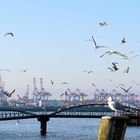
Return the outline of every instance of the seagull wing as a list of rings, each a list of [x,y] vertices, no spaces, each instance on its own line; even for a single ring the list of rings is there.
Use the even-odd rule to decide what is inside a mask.
[[[118,102],[113,101],[116,103],[113,104],[115,109],[117,110],[124,111],[125,111],[126,107]]]
[[[131,88],[133,87],[130,87],[127,89],[127,93]]]
[[[0,91],[3,93],[7,96],[8,96],[10,95],[6,92],[4,91]]]
[[[15,91],[15,88],[9,95],[11,96]]]
[[[122,87],[119,88],[123,89],[126,93],[128,91]]]
[[[21,98],[17,93],[18,98],[21,99]]]
[[[92,39],[95,45],[96,46],[97,46],[96,42],[93,36],[92,35]]]
[[[62,86],[64,84],[69,84],[66,82],[62,82]]]
[[[110,69],[113,73],[114,70],[112,68],[108,67],[108,69]]]
[[[97,46],[95,47],[96,49],[101,48],[108,48],[104,46]]]
[[[11,32],[6,33],[4,36],[11,35],[13,38],[14,36],[15,35]]]
[[[111,67],[116,71],[119,69],[116,65],[115,63],[112,63],[113,66]]]
[[[128,57],[126,55],[116,51],[113,51],[114,54],[117,54],[123,57]]]
[[[93,73],[93,71],[88,71],[88,75],[90,73]]]
[[[125,68],[127,69],[123,69],[125,70],[122,72],[127,73],[129,72],[129,67]]]
[[[100,58],[104,56],[107,52],[106,52],[100,56]]]

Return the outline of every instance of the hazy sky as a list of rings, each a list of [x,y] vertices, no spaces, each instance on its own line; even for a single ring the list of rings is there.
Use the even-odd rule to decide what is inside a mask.
[[[39,89],[39,79],[42,77],[44,81],[44,88],[48,91],[52,93],[52,98],[58,98],[62,92],[71,87],[73,91],[77,88],[81,89],[81,91],[86,92],[89,96],[94,92],[96,88],[102,89],[103,88],[108,91],[115,89],[122,92],[121,88],[117,89],[115,88],[119,83],[123,83],[127,89],[130,86],[132,86],[131,92],[135,92],[139,93],[140,86],[136,86],[132,81],[133,80],[138,83],[140,82],[139,75],[140,64],[139,60],[139,56],[133,59],[132,61],[122,60],[120,56],[107,56],[107,55],[100,59],[101,54],[108,50],[115,50],[130,56],[139,55],[140,49],[140,40],[139,36],[140,32],[139,24],[140,26],[139,9],[140,1],[136,0],[130,1],[125,1],[119,0],[115,1],[111,0],[104,1],[105,0],[30,0],[1,0],[0,5],[0,44],[1,50],[0,61],[1,59],[0,69],[10,69],[12,72],[1,71],[2,78],[5,83],[5,90],[11,91],[12,89],[16,89],[16,94],[20,94],[21,96],[25,93],[27,84],[30,84],[30,97],[33,89],[32,81],[34,76],[37,80],[37,85]],[[102,48],[95,50],[92,42],[86,40],[90,40],[93,35],[98,45],[104,45],[109,48]],[[114,61],[118,63],[119,70],[116,72],[112,72],[108,69]],[[100,27],[98,23],[106,21],[108,25],[105,27]],[[15,36],[13,37],[9,36],[3,37],[6,32],[12,32]],[[123,73],[123,69],[128,66],[130,67],[129,73]],[[126,39],[126,43],[122,45],[121,40],[124,36]],[[95,73],[87,74],[84,70],[88,71],[92,70]],[[22,69],[27,69],[27,72],[18,72]],[[64,81],[70,84],[61,86]],[[54,86],[51,85],[50,80],[54,80]],[[95,83],[96,87],[91,86],[91,83]]]

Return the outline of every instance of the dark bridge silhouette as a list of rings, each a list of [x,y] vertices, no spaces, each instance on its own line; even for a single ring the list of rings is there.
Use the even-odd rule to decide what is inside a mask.
[[[39,122],[40,120],[41,125],[40,127],[41,135],[45,135],[46,133],[47,121],[49,121],[51,117],[52,118],[100,118],[103,116],[112,116],[114,113],[108,106],[107,104],[87,104],[83,105],[80,105],[66,108],[62,108],[58,109],[53,112],[51,112],[48,110],[41,110],[43,111],[35,110],[40,112],[26,111],[26,109],[22,110],[23,109],[8,107],[0,108],[0,121],[8,120],[25,119],[37,118],[38,120]],[[133,114],[129,114],[129,119],[140,119],[140,114],[139,116],[140,109],[132,108],[128,107],[129,112],[130,111],[133,111]]]

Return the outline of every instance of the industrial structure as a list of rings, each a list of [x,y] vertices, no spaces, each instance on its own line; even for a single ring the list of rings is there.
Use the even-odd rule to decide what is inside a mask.
[[[41,101],[44,100],[48,100],[51,95],[50,93],[45,91],[43,84],[43,78],[40,78],[40,89],[39,91],[36,85],[36,78],[33,78],[33,99],[35,102],[41,100]]]
[[[65,95],[65,101],[69,101],[67,102],[74,101],[84,101],[85,97],[88,95],[86,94],[85,93],[80,91],[81,90],[77,88],[74,92],[70,90],[72,89],[68,88],[63,95],[64,97]]]
[[[6,95],[1,91],[4,91],[4,82],[2,81],[2,77],[0,77],[0,105],[7,105],[7,98]]]
[[[107,103],[107,100],[109,96],[112,96],[113,99],[117,101],[121,102],[125,105],[129,105],[131,107],[135,107],[140,108],[140,95],[131,92],[127,92],[127,94],[125,91],[119,92],[115,89],[114,89],[111,91],[107,91],[104,89],[95,89],[92,94],[92,98],[91,99],[87,98],[88,96],[89,95],[83,92],[78,88],[73,91],[69,88],[66,89],[60,96],[61,100],[55,100],[57,99],[51,100],[50,101],[50,96],[52,96],[52,94],[50,92],[46,91],[44,87],[43,78],[40,78],[39,87],[39,89],[36,83],[36,78],[33,78],[33,88],[31,94],[31,95],[29,98],[30,92],[30,87],[29,83],[26,87],[26,91],[24,95],[21,97],[18,93],[18,96],[19,98],[15,100],[15,99],[7,97],[2,91],[4,91],[6,92],[4,88],[4,81],[2,81],[2,77],[0,77],[0,105],[19,105],[26,106],[24,105],[35,106],[45,107],[48,106],[70,106],[82,104],[95,103]],[[6,99],[10,98],[9,99],[9,100]]]

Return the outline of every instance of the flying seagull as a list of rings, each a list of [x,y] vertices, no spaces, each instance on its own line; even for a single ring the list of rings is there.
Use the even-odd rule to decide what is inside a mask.
[[[12,95],[15,91],[15,89],[10,93],[9,93],[5,91],[0,91],[6,95],[6,96],[11,97]]]
[[[112,64],[112,68],[108,67],[108,69],[109,69],[113,72],[119,70],[119,68],[115,65],[119,63],[115,62],[113,62]]]
[[[100,58],[104,56],[105,54],[109,55],[113,55],[114,54],[119,55],[125,58],[128,58],[128,56],[126,56],[126,55],[121,53],[117,51],[107,51],[101,55]]]
[[[67,84],[69,83],[66,82],[62,82],[62,85]]]
[[[91,85],[95,87],[96,87],[96,86],[93,82]]]
[[[11,32],[6,33],[4,36],[11,35],[13,38],[14,36],[15,35]]]
[[[132,87],[131,86],[127,89],[126,89],[122,87],[119,87],[125,91],[125,93],[128,93],[129,91]]]
[[[105,22],[101,22],[99,23],[100,27],[105,26],[107,26],[107,23]]]
[[[114,62],[112,64],[112,68],[116,71],[120,69],[115,65],[118,64]]]
[[[27,72],[27,70],[26,69],[22,69],[18,72]]]
[[[53,86],[54,83],[51,79],[50,81]]]
[[[124,69],[123,73],[128,73],[129,71],[129,67],[128,67]]]
[[[121,41],[121,45],[122,44],[126,43],[126,39],[124,37]]]
[[[63,93],[59,96],[61,97],[65,94]]]
[[[92,35],[92,39],[94,43],[95,47],[95,49],[101,48],[105,48],[105,46],[98,46],[93,36]]]
[[[110,109],[111,107],[111,110],[115,111],[115,116],[118,111],[128,112],[131,113],[125,109],[127,109],[127,107],[119,103],[120,102],[113,101],[112,97],[110,97],[106,100],[108,100],[108,105]]]
[[[20,122],[17,118],[17,122],[16,125],[19,125]]]
[[[85,71],[87,70],[83,71],[88,73],[89,74],[94,72],[92,71]]]

